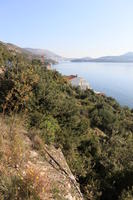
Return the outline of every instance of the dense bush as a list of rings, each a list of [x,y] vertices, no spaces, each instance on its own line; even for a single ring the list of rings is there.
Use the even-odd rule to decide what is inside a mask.
[[[17,63],[15,62],[15,58],[5,51],[4,58],[2,55],[1,64],[3,64],[10,61],[10,66],[6,66],[5,74],[0,78],[0,110],[9,114],[14,111],[20,113],[25,113],[27,117],[27,121],[29,129],[32,128],[39,129],[39,134],[47,144],[53,144],[62,148],[70,167],[80,184],[83,194],[86,199],[107,200],[116,200],[121,198],[124,200],[132,198],[132,194],[131,189],[133,185],[133,165],[132,156],[133,152],[132,148],[133,144],[133,114],[128,107],[122,108],[114,99],[103,96],[97,95],[91,90],[81,91],[80,88],[74,88],[68,83],[67,83],[59,73],[55,71],[48,71],[39,61],[35,60],[29,64],[24,58],[18,56]],[[126,198],[126,193],[130,197]]]

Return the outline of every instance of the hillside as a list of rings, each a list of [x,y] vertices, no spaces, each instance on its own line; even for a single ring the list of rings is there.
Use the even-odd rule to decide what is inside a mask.
[[[131,62],[132,64],[133,60],[133,52],[128,52],[128,53],[118,56],[107,56],[98,58],[93,60],[93,61],[98,62],[123,62],[121,63],[125,62],[123,63],[128,62],[126,63],[130,62],[129,63]]]
[[[31,60],[33,59],[37,59],[42,60],[42,55],[43,57],[43,59],[47,61],[45,62],[55,63],[64,59],[63,57],[57,55],[50,51],[41,49],[24,48],[22,48],[13,44],[9,43],[6,43],[0,42],[0,44],[5,46],[10,52],[14,52],[20,54],[22,54],[27,58]]]
[[[88,62],[94,59],[90,57],[86,57],[84,58],[79,58],[71,59],[71,62]]]
[[[44,145],[40,137],[32,129],[32,133],[26,130],[23,124],[26,121],[22,121],[22,118],[15,118],[13,125],[13,119],[9,118],[4,119],[0,118],[0,127],[1,125],[0,134],[0,152],[1,156],[0,173],[0,199],[12,199],[10,200],[19,199],[39,199],[43,200],[54,199],[61,199],[65,200],[70,199],[77,199],[82,200],[82,196],[80,192],[79,186],[73,176],[60,149],[55,149],[54,146],[50,146]]]
[[[24,48],[24,50],[29,52],[33,54],[33,55],[44,56],[49,59],[53,60],[57,62],[65,60],[66,58],[60,56],[48,50],[40,49],[26,48]]]
[[[0,139],[0,157],[1,161],[0,166],[0,194],[2,200],[27,199],[27,200],[46,199],[79,199],[82,197],[87,200],[132,200],[133,196],[133,162],[132,158],[133,152],[133,111],[126,107],[122,107],[112,98],[96,94],[90,89],[83,91],[78,88],[72,87],[58,72],[46,69],[45,63],[37,62],[28,59],[22,54],[9,51],[6,46],[0,45],[0,66],[2,66],[2,72],[0,76],[0,100],[1,126]],[[25,165],[29,167],[29,162],[33,169],[26,171]],[[63,175],[55,171],[53,167],[61,170]],[[53,195],[53,184],[55,179],[55,186]],[[45,184],[49,186],[44,188]],[[80,190],[78,189],[79,184]]]
[[[54,63],[54,64],[58,62],[66,61],[77,62],[101,62],[124,63],[132,63],[133,61],[133,52],[129,52],[122,55],[116,56],[105,56],[97,58],[88,57],[78,58],[66,58],[62,56],[56,54],[48,50],[44,49],[25,48],[22,48],[20,47],[10,43],[6,43],[0,42],[0,44],[4,45],[9,50],[13,52],[15,52],[19,54],[22,54],[27,58],[31,60],[34,59],[38,59],[42,61],[43,59],[47,61],[46,62]]]
[[[133,52],[128,52],[128,53],[118,56],[105,56],[97,58],[89,58],[91,57],[85,58],[73,59],[70,61],[75,62],[105,62],[120,63],[133,63]]]

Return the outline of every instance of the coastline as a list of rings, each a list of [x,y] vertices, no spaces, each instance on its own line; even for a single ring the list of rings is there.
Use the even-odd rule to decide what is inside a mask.
[[[116,99],[121,106],[127,106],[132,109],[133,107],[133,97],[131,84],[133,84],[133,78],[132,73],[133,75],[133,67],[130,62],[130,64],[126,64],[122,63],[122,64],[115,63],[111,64],[112,63],[80,63],[62,62],[64,63],[59,63],[55,65],[52,65],[52,69],[56,69],[59,72],[64,76],[69,76],[72,74],[76,74],[80,77],[82,77],[92,86],[90,87],[95,93],[100,94],[98,93],[103,94],[109,97]]]

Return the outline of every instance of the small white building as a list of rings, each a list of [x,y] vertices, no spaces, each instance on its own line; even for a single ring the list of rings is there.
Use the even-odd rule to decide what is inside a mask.
[[[80,77],[76,76],[77,77],[72,78],[70,81],[72,85],[73,86],[78,87],[78,86],[83,90],[90,89],[90,86],[88,82],[84,79]]]

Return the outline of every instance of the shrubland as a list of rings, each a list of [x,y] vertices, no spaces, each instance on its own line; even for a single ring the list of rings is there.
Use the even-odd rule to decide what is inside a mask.
[[[47,70],[45,65],[40,62],[32,62],[28,60],[22,55],[17,54],[15,55],[8,51],[5,47],[1,45],[0,50],[0,65],[4,67],[4,73],[1,74],[0,81],[0,105],[1,117],[5,118],[6,117],[15,119],[15,116],[19,117],[20,119],[22,115],[25,119],[25,125],[29,132],[36,129],[38,134],[36,137],[40,137],[42,142],[48,145],[53,145],[57,148],[61,148],[72,171],[80,185],[80,187],[85,199],[92,200],[129,200],[133,199],[132,191],[133,183],[133,161],[132,157],[133,153],[133,112],[127,107],[122,107],[112,98],[96,94],[91,90],[84,91],[79,88],[72,87],[57,71],[51,70]],[[9,139],[12,150],[11,161],[13,165],[18,165],[18,161],[23,162],[23,156],[21,157],[25,151],[24,147],[21,143],[20,135],[15,134],[12,143]],[[21,181],[17,176],[13,177],[13,180],[6,180],[1,173],[1,179],[6,182],[5,187],[10,184],[11,195],[13,195],[17,183]],[[0,147],[1,151],[0,155],[2,160],[4,146],[1,131],[0,140]],[[2,183],[0,183],[0,193],[4,199],[6,199],[7,189],[1,189]],[[35,194],[34,199],[39,198],[35,192],[31,192]],[[29,194],[29,190],[25,189],[25,192]],[[10,133],[8,137],[13,137]],[[10,149],[8,153],[10,154]]]

